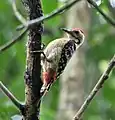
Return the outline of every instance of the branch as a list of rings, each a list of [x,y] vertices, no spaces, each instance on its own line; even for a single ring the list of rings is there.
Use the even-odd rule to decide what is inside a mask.
[[[18,36],[11,41],[7,43],[1,47],[0,48],[0,52],[2,52],[6,50],[6,49],[11,47],[12,45],[18,41],[19,41],[20,37],[23,37],[25,33],[26,33],[28,29],[27,28],[30,27],[30,26],[35,24],[38,23],[42,22],[42,21],[50,19],[52,17],[53,17],[62,12],[66,12],[64,10],[68,9],[73,6],[76,2],[81,1],[79,0],[73,0],[75,1],[66,4],[62,7],[58,9],[57,9],[50,13],[46,15],[39,18],[38,18],[28,21],[26,24],[25,21],[18,11],[17,10],[15,3],[15,1],[12,2],[12,6],[15,14],[19,21],[23,23],[25,25],[19,25],[21,26],[17,27],[17,30],[23,29],[24,27],[28,27],[26,28],[25,29],[25,31],[24,31]]]
[[[104,72],[95,86],[86,99],[79,110],[78,111],[74,117],[74,120],[80,120],[80,119],[82,115],[89,105],[98,91],[101,89],[99,88],[102,88],[104,83],[109,77],[110,72],[111,72],[115,65],[115,55],[114,55],[109,64],[107,68]]]
[[[74,0],[74,1],[67,3],[63,6],[61,8],[57,9],[46,15],[39,18],[34,19],[27,22],[26,25],[21,25],[17,27],[17,30],[23,29],[25,27],[29,27],[37,23],[39,23],[46,20],[50,19],[52,17],[56,16],[56,15],[61,13],[64,12],[66,11],[64,10],[66,10],[73,6],[76,2],[80,1],[81,0]]]
[[[23,106],[15,97],[4,85],[0,80],[0,88],[3,93],[12,101],[17,108],[21,110],[23,107]]]
[[[23,25],[21,25],[16,28],[19,30],[25,28],[23,27],[30,27],[30,26],[35,24],[38,23],[39,23],[46,20],[51,19],[49,18],[53,17],[62,12],[66,12],[63,10],[66,10],[73,6],[76,2],[81,1],[79,0],[75,0],[71,2],[66,4],[62,7],[58,9],[57,9],[50,13],[46,15],[39,18],[34,19],[29,21],[26,23],[24,23],[24,21],[22,17],[21,15],[20,17],[20,13],[17,11],[15,3],[13,3],[13,10],[16,12],[14,12],[16,16],[18,19],[19,20],[25,24]],[[115,21],[114,21],[110,18],[99,8],[95,2],[91,0],[86,0],[95,7],[100,14],[104,17],[107,22],[108,20],[108,24],[109,23],[114,26],[115,26]],[[23,36],[23,32],[22,35],[17,36],[14,40],[11,41],[4,45],[5,46],[0,47],[0,52],[1,52],[12,46],[12,45],[20,39],[20,36]],[[26,33],[27,28],[26,29],[24,33]]]
[[[26,21],[24,17],[19,13],[17,9],[15,0],[12,0],[12,7],[15,15],[18,20],[24,25],[26,24]]]
[[[104,13],[97,5],[93,0],[87,0],[92,6],[93,4],[93,6],[104,18],[108,23],[115,27],[115,21]]]
[[[17,36],[15,38],[4,45],[0,47],[0,52],[2,52],[9,48],[18,41],[21,40],[22,37],[24,36],[28,29],[26,27],[25,30],[24,30]],[[21,23],[25,25],[26,21],[23,17],[18,11],[16,7],[16,5],[15,0],[12,0],[12,6],[14,13],[16,17]]]
[[[0,53],[4,51],[9,48],[17,42],[20,41],[27,31],[29,29],[25,28],[21,33],[12,40],[7,43],[4,45],[0,47]]]
[[[77,2],[81,0],[75,0],[71,2],[66,4],[62,7],[53,11],[50,13],[46,15],[39,18],[37,18],[27,22],[25,25],[21,25],[17,27],[17,30],[23,29],[25,27],[30,27],[30,26],[35,24],[38,23],[39,23],[52,17],[62,12],[64,12],[64,10],[66,10],[71,7]],[[104,17],[107,22],[114,26],[115,26],[115,21],[108,16],[99,8],[95,2],[91,0],[87,0],[90,4],[94,6],[97,11]]]

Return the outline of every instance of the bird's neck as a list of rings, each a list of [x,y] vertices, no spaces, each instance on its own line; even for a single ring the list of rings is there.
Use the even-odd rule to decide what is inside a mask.
[[[77,39],[74,37],[70,35],[68,35],[68,38],[73,41],[77,44],[80,44],[80,42],[79,38]]]
[[[67,37],[71,40],[76,40],[75,37],[71,36],[72,35],[67,34]]]

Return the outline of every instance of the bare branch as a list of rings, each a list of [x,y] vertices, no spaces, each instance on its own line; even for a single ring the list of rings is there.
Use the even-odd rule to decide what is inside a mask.
[[[58,9],[57,9],[50,13],[46,15],[39,18],[34,19],[29,21],[25,23],[24,21],[25,21],[21,15],[20,17],[20,14],[17,10],[15,3],[13,3],[13,8],[15,12],[14,12],[16,16],[18,19],[19,20],[23,23],[25,24],[23,25],[21,25],[16,28],[19,30],[24,28],[24,27],[30,27],[30,26],[35,24],[38,23],[43,22],[41,21],[47,20],[52,17],[57,15],[58,14],[62,12],[64,12],[64,10],[66,10],[73,6],[76,2],[81,1],[79,0],[75,0],[71,2],[66,4],[62,7]],[[91,0],[87,0],[90,4],[94,6],[100,14],[104,17],[107,22],[108,20],[108,24],[109,23],[114,26],[115,26],[115,21],[114,21],[110,18],[97,6],[95,2]],[[11,46],[21,38],[17,38],[24,35],[23,34],[22,32],[22,35],[17,36],[16,39],[11,41],[4,45],[5,46],[0,47],[0,52],[4,51],[5,50]],[[27,28],[26,29],[24,33],[27,31]]]
[[[13,45],[18,41],[20,41],[25,34],[28,29],[27,28],[25,29],[17,36],[15,38],[4,45],[0,47],[0,53],[11,47]]]
[[[66,10],[73,6],[76,2],[81,1],[79,0],[74,0],[74,1],[67,3],[63,6],[61,8],[57,9],[46,15],[39,18],[34,19],[27,22],[26,25],[21,25],[17,27],[17,30],[23,29],[25,27],[30,27],[30,26],[35,24],[38,23],[42,22],[43,21],[47,20],[52,17],[56,16],[56,15],[61,13],[64,12],[66,11],[64,10]]]
[[[73,0],[75,1],[66,4],[62,7],[59,9],[54,10],[54,11],[49,14],[45,15],[47,16],[42,16],[42,17],[31,20],[26,23],[25,22],[25,21],[18,11],[17,10],[15,3],[15,2],[14,0],[12,4],[14,12],[19,21],[23,23],[24,25],[19,26],[17,29],[19,29],[19,30],[27,26],[28,27],[37,23],[39,23],[52,17],[57,15],[58,14],[62,12],[64,12],[64,10],[68,9],[77,2],[81,0]],[[29,29],[25,28],[25,30],[15,38],[11,41],[0,47],[0,52],[2,52],[6,50],[8,48],[9,48],[15,43],[20,40],[20,38],[24,36],[24,35],[27,31]]]
[[[30,27],[30,26],[35,24],[38,23],[39,23],[48,19],[62,12],[64,12],[64,10],[66,10],[73,6],[76,2],[81,1],[79,0],[75,0],[66,4],[62,7],[53,11],[50,13],[46,15],[39,18],[37,18],[27,22],[25,25],[21,25],[17,27],[17,30],[23,29],[25,27]],[[104,17],[107,22],[114,26],[115,26],[115,21],[104,13],[97,5],[94,1],[90,0],[87,0],[90,4],[94,6],[97,11]]]
[[[86,0],[92,5],[94,6],[92,7],[96,7],[95,8],[104,18],[108,23],[115,27],[115,21],[104,13],[97,5],[93,0]]]
[[[15,97],[4,85],[0,80],[0,88],[3,93],[12,101],[17,108],[21,110],[23,107],[23,106]]]
[[[98,91],[101,89],[99,88],[102,88],[104,83],[108,78],[110,73],[114,67],[115,65],[115,55],[114,55],[109,64],[107,68],[104,72],[95,86],[86,99],[78,111],[74,117],[74,120],[80,120],[80,119],[82,115],[89,105]]]
[[[15,0],[12,0],[12,7],[15,15],[18,20],[24,25],[26,24],[26,21],[24,17],[19,13],[17,9]]]
[[[22,37],[24,36],[28,29],[26,27],[25,30],[24,30],[17,36],[15,38],[4,45],[0,47],[0,52],[2,52],[9,48],[18,41],[21,40]],[[12,6],[14,13],[16,17],[21,23],[25,25],[26,21],[23,17],[18,11],[16,7],[16,5],[15,0],[12,0]]]

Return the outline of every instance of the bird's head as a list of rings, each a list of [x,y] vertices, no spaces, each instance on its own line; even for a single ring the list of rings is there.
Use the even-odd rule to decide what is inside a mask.
[[[73,40],[74,40],[76,44],[81,44],[84,40],[84,36],[85,38],[84,33],[80,28],[67,29],[69,28],[62,28],[60,29],[67,33],[68,37]]]

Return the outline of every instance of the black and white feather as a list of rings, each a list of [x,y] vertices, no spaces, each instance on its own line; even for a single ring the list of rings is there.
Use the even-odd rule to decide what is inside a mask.
[[[71,40],[67,42],[62,50],[61,56],[58,64],[57,75],[56,77],[58,78],[62,73],[64,70],[68,62],[72,56],[74,52],[76,49],[76,44],[74,40]]]

